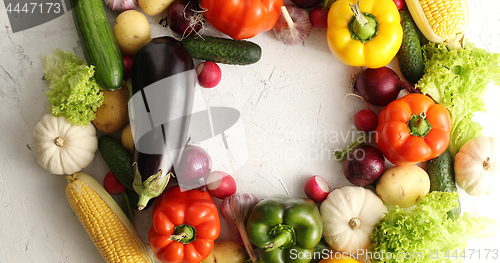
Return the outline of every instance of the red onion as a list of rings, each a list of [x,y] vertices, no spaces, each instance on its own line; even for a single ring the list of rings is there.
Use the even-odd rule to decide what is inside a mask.
[[[357,186],[364,186],[372,184],[376,182],[380,178],[384,171],[385,163],[385,159],[381,151],[373,146],[365,145],[350,151],[343,164],[343,171],[345,176],[348,181]]]
[[[180,185],[184,188],[194,188],[204,186],[206,177],[210,174],[212,167],[212,161],[208,153],[202,148],[198,146],[192,145],[187,145],[184,149],[179,164],[173,168],[175,168],[175,174]]]
[[[169,7],[168,12],[166,17],[168,25],[170,30],[180,35],[184,38],[199,32],[204,28],[204,18],[202,9],[200,4],[200,0],[175,0]]]
[[[359,74],[356,77],[354,88],[355,92],[362,97],[369,103],[376,106],[385,106],[397,98],[401,90],[407,86],[392,69],[385,67],[372,69],[370,68],[365,69]]]
[[[224,219],[230,223],[235,224],[240,234],[248,254],[252,262],[256,262],[257,258],[253,250],[252,244],[250,242],[245,227],[246,221],[252,211],[254,207],[259,201],[259,200],[255,195],[246,193],[237,193],[225,198],[221,204],[220,207],[221,214]]]

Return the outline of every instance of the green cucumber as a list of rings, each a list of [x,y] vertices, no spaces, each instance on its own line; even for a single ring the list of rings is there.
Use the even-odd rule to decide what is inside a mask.
[[[88,64],[95,66],[95,71],[94,75],[96,80],[104,89],[112,91],[119,88],[122,84],[124,73],[124,68],[122,56],[115,38],[112,31],[111,26],[106,16],[104,5],[102,0],[71,0],[71,4],[73,8],[73,17],[84,54]]]
[[[98,143],[98,147],[102,157],[107,165],[116,176],[119,181],[128,189],[134,191],[133,186],[134,177],[132,172],[132,168],[133,160],[131,154],[123,147],[121,143],[109,135],[105,135],[100,137]]]
[[[328,244],[323,237],[320,241],[314,248],[314,250],[311,261],[308,263],[317,263],[321,261],[324,258],[325,252],[327,256],[330,252],[330,248]]]
[[[260,60],[262,51],[260,46],[258,44],[244,40],[235,40],[227,38],[204,36],[203,37],[197,36],[191,36],[181,40],[188,51],[190,55],[194,58],[218,63],[238,65],[246,65],[255,63]]]
[[[424,74],[424,61],[419,34],[419,30],[408,11],[400,11],[401,25],[403,29],[403,37],[402,44],[396,56],[398,61],[401,72],[403,76],[408,82],[412,84],[416,84]]]
[[[454,165],[453,158],[447,149],[443,154],[430,160],[426,162],[426,169],[429,176],[430,182],[430,192],[438,191],[441,192],[457,192],[457,189],[455,181]],[[459,206],[449,211],[448,214],[449,218],[456,218],[460,216],[461,210],[460,204]]]

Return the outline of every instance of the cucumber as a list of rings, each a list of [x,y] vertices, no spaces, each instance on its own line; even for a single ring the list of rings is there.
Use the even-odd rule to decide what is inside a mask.
[[[317,263],[321,261],[324,257],[325,253],[329,254],[330,252],[330,248],[328,244],[326,242],[324,238],[321,238],[320,242],[314,247],[314,251],[312,256],[313,256],[310,262],[308,263]]]
[[[107,134],[99,138],[98,144],[98,148],[100,152],[102,157],[107,165],[116,176],[119,181],[128,189],[134,191],[133,186],[134,177],[132,172],[132,168],[133,160],[131,155],[117,140]]]
[[[403,37],[402,44],[396,56],[399,63],[400,69],[403,76],[408,82],[412,84],[416,84],[420,80],[424,74],[424,61],[419,34],[419,30],[408,11],[400,11],[401,24],[403,29]]]
[[[456,188],[455,178],[453,158],[447,149],[443,154],[426,162],[426,169],[430,179],[430,192],[438,191],[443,192],[457,192],[457,186]],[[448,214],[449,218],[456,218],[460,216],[461,210],[460,203],[459,206],[449,211]]]
[[[124,75],[124,68],[122,56],[108,20],[106,16],[104,5],[102,0],[71,0],[74,21],[86,60],[88,64],[95,66],[95,71],[94,75],[96,80],[104,89],[112,91],[119,88],[122,83]]]
[[[188,51],[190,55],[194,58],[218,63],[238,65],[246,65],[255,63],[260,60],[262,51],[260,46],[258,44],[244,40],[236,40],[224,38],[205,36],[202,37],[198,36],[191,36],[181,40]]]

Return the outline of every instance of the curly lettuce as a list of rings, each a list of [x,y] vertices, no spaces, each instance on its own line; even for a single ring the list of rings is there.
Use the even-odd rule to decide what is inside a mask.
[[[42,57],[44,64],[44,78],[49,80],[49,86],[46,95],[51,105],[51,113],[55,116],[64,116],[72,124],[85,126],[89,124],[96,116],[95,112],[103,103],[104,98],[102,93],[100,92],[101,88],[96,81],[94,77],[94,66],[89,66],[83,61],[72,53],[57,49],[51,54],[43,55]]]
[[[455,262],[461,258],[451,256],[456,250],[459,254],[466,249],[469,240],[493,235],[496,231],[498,226],[496,220],[485,217],[476,217],[465,214],[455,219],[449,218],[447,212],[459,205],[459,194],[455,192],[431,192],[421,199],[413,209],[404,209],[397,207],[391,207],[385,217],[376,225],[372,235],[373,240],[371,250],[386,255],[392,255],[391,259],[384,258],[382,262],[390,263],[401,262]]]
[[[436,102],[445,106],[450,112],[452,127],[449,147],[450,153],[454,156],[465,142],[471,139],[482,135],[482,126],[472,120],[475,113],[479,111],[486,112],[486,106],[484,96],[489,83],[500,84],[500,54],[492,53],[480,48],[475,47],[471,42],[464,49],[450,50],[443,44],[438,45],[430,43],[422,47],[425,61],[425,68],[424,75],[415,86],[420,89],[423,93],[431,96]]]

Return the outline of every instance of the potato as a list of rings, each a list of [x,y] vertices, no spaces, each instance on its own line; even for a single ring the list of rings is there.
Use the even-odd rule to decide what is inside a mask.
[[[121,13],[116,18],[113,30],[114,35],[120,50],[122,54],[132,56],[151,38],[150,26],[148,21],[145,15],[138,11],[134,10],[129,10]]]
[[[239,245],[236,241],[221,241],[219,242],[215,242],[214,248],[210,254],[206,259],[201,262],[203,263],[244,263],[246,260],[246,255],[243,246]]]
[[[129,95],[127,86],[125,82],[123,82],[122,86],[118,89],[114,91],[108,91],[103,89],[104,99],[103,103],[96,111],[96,118],[92,122],[97,129],[103,132],[108,133],[114,133],[118,131],[126,125],[129,120],[128,111],[128,103]]]
[[[386,170],[380,178],[376,185],[376,191],[380,198],[385,202],[392,205],[397,205],[403,208],[414,206],[420,198],[426,195],[430,190],[430,180],[428,175],[425,170],[415,165],[409,165],[407,166],[397,166]]]
[[[128,152],[132,154],[134,146],[133,136],[132,135],[130,123],[128,123],[123,129],[121,135],[121,142],[124,147]]]
[[[138,3],[141,8],[147,15],[154,16],[158,15],[165,11],[170,5],[175,0],[138,0]]]

